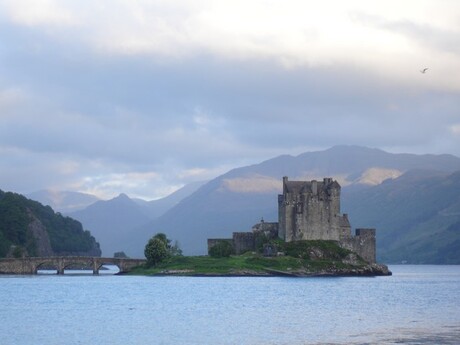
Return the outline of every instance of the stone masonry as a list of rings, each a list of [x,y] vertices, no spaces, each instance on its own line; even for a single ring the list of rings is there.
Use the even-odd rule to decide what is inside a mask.
[[[283,177],[283,194],[278,196],[279,224],[279,237],[284,239],[287,242],[302,240],[332,240],[337,241],[350,236],[350,226],[347,215],[340,214],[340,185],[335,181],[330,178],[324,178],[323,182],[313,181],[306,182],[302,181],[288,181],[288,177]]]
[[[57,274],[64,274],[65,269],[74,265],[78,265],[82,267],[91,267],[93,271],[93,274],[98,274],[102,265],[107,264],[113,264],[119,267],[120,273],[124,273],[129,272],[132,268],[146,263],[146,260],[140,259],[118,258],[112,258],[90,257],[78,256],[74,257],[68,256],[54,256],[50,257],[35,257],[13,258],[4,258],[0,259],[0,274],[37,274],[37,271],[42,267],[55,267]]]

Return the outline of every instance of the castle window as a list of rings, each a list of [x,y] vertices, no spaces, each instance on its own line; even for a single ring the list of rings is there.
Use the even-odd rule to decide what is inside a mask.
[[[301,203],[297,203],[296,206],[296,212],[299,214],[303,213],[302,212],[302,205]]]

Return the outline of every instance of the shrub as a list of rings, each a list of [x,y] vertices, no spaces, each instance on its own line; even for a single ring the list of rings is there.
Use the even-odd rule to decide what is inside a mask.
[[[341,260],[347,256],[351,252],[348,250],[340,247],[337,242],[333,241],[325,240],[311,240],[307,241],[299,241],[287,242],[283,245],[287,256],[310,260],[318,259],[329,260]]]
[[[209,251],[209,255],[214,258],[228,257],[234,253],[234,249],[232,244],[228,241],[221,241],[216,244],[212,247],[211,247]]]

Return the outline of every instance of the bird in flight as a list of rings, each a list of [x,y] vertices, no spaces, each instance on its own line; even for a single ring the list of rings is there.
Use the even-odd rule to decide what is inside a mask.
[[[425,68],[419,71],[423,74],[425,74],[428,69],[429,68]]]

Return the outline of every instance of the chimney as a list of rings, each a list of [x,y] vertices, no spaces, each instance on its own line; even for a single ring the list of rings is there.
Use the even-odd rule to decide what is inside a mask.
[[[317,182],[316,180],[312,180],[311,183],[311,187],[312,193],[313,195],[317,195]]]
[[[283,178],[283,194],[286,194],[287,192],[287,188],[286,183],[287,185],[288,178],[289,177],[285,176]]]

